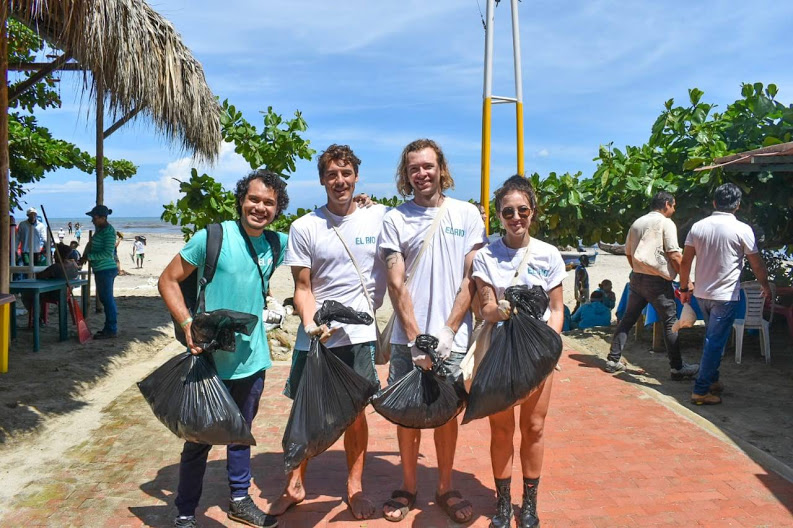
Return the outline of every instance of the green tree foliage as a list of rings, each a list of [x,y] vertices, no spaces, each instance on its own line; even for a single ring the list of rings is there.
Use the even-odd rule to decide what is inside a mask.
[[[33,112],[61,106],[60,93],[56,90],[57,80],[52,76],[48,76],[10,103],[9,115],[10,198],[12,210],[19,207],[26,185],[41,180],[47,172],[63,168],[76,168],[89,174],[94,172],[97,159],[73,144],[53,137],[48,129],[39,125]],[[9,37],[8,46],[8,58],[10,64],[33,62],[39,52],[45,50],[45,44],[37,34],[22,24],[11,19],[8,24]],[[132,162],[125,160],[113,160],[105,159],[105,175],[117,180],[127,179],[135,174],[137,169]],[[29,75],[9,85],[10,92],[27,79]]]
[[[242,116],[241,112],[224,100],[222,104],[221,130],[224,141],[233,142],[236,152],[244,158],[253,170],[263,167],[279,174],[285,179],[289,178],[289,173],[295,171],[297,159],[310,160],[315,152],[300,135],[308,126],[298,110],[292,120],[285,120],[270,107],[264,113],[264,126],[261,133]],[[200,174],[193,167],[190,179],[185,182],[179,180],[182,198],[165,206],[161,218],[173,225],[180,225],[184,237],[187,241],[194,233],[210,224],[237,218],[234,192],[224,189],[222,185],[207,174]],[[311,211],[299,209],[297,215],[282,215],[271,227],[276,230],[287,231],[293,220]]]

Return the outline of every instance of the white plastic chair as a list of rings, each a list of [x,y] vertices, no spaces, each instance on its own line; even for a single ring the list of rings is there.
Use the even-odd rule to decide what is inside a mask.
[[[735,333],[735,360],[739,365],[741,361],[744,329],[758,329],[760,332],[760,339],[761,351],[765,359],[765,363],[770,363],[770,333],[769,331],[770,321],[763,318],[765,299],[762,295],[762,288],[757,281],[749,281],[741,284],[741,288],[745,296],[746,302],[746,312],[742,319],[736,319],[733,325],[733,329]],[[775,286],[772,282],[770,286],[773,299],[775,292]]]

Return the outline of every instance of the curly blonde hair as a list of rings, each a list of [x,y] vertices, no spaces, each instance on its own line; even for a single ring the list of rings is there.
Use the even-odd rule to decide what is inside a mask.
[[[433,140],[424,138],[413,141],[404,148],[402,152],[396,175],[396,184],[399,194],[404,197],[412,196],[414,191],[410,183],[408,172],[408,154],[428,148],[432,149],[436,154],[440,175],[440,180],[441,190],[444,191],[450,188],[454,188],[454,181],[452,177],[445,157],[439,145]]]

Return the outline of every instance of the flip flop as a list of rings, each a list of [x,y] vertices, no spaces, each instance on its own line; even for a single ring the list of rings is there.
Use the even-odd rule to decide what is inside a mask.
[[[386,520],[393,522],[398,522],[403,520],[415,503],[416,498],[416,494],[408,492],[404,490],[396,490],[391,493],[391,498],[384,503],[384,507],[388,506],[400,512],[399,517],[392,517],[385,514],[385,511],[383,514]],[[403,504],[395,500],[393,500],[399,498],[403,498],[408,500],[408,504]]]
[[[471,501],[466,500],[462,500],[453,505],[449,503],[449,499],[454,498],[462,499],[463,498],[459,491],[455,490],[451,490],[441,495],[436,495],[435,500],[437,505],[440,506],[450,519],[454,522],[460,524],[464,524],[470,521],[473,517],[473,511],[468,515],[462,518],[457,517],[458,512],[467,507],[472,507]]]

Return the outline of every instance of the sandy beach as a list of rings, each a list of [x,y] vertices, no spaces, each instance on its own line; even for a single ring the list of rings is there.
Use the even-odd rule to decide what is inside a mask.
[[[70,326],[70,340],[58,343],[57,317],[53,307],[49,324],[41,330],[41,351],[32,353],[32,332],[27,327],[27,315],[17,316],[18,336],[11,345],[8,373],[0,376],[0,475],[5,485],[0,497],[6,497],[41,473],[49,460],[54,460],[70,447],[79,444],[87,433],[99,425],[98,413],[117,396],[179,350],[173,340],[170,318],[157,292],[157,277],[184,244],[180,234],[149,235],[143,269],[136,269],[130,257],[131,241],[126,239],[118,249],[125,274],[116,279],[115,292],[119,308],[119,336],[116,340],[93,341],[81,346],[76,339],[76,330]],[[692,383],[669,381],[666,354],[651,352],[651,328],[647,328],[640,340],[630,339],[624,355],[630,367],[620,378],[656,391],[661,397],[676,401],[712,423],[737,442],[745,442],[793,467],[793,417],[782,403],[793,400],[793,351],[783,321],[772,328],[772,364],[766,365],[760,355],[757,337],[745,339],[742,365],[735,364],[730,348],[722,363],[722,379],[726,386],[725,404],[713,407],[692,407],[688,403]],[[568,347],[575,349],[580,368],[602,368],[615,324],[610,327],[571,332],[565,339]],[[618,299],[631,271],[625,257],[601,253],[589,271],[591,289],[604,279],[611,279]],[[298,319],[291,315],[282,330],[270,336],[274,361],[289,361]],[[703,331],[702,323],[680,335],[685,361],[699,362]],[[280,300],[293,296],[293,283],[289,268],[278,268],[271,281],[271,293]],[[93,303],[87,319],[92,332],[101,329],[104,315],[93,312]],[[571,309],[574,304],[572,291],[573,271],[564,282],[564,300]],[[388,303],[377,313],[382,328],[391,313]],[[592,402],[608,406],[593,394]],[[25,456],[35,451],[36,457]]]

